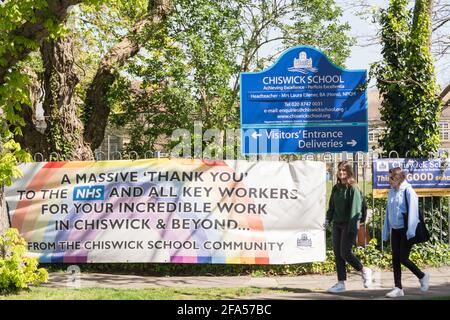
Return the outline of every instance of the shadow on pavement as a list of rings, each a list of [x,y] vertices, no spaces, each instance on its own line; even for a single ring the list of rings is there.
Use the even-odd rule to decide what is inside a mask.
[[[450,300],[450,284],[446,283],[441,285],[433,285],[426,293],[422,293],[419,288],[404,287],[405,296],[397,298],[388,298],[384,296],[392,289],[381,288],[358,290],[347,290],[346,292],[337,294],[331,294],[325,291],[318,290],[316,291],[303,289],[284,287],[274,287],[268,289],[275,290],[282,290],[287,292],[285,293],[273,294],[264,294],[256,296],[252,296],[251,299],[260,300],[343,300]],[[248,299],[248,297],[243,298]]]

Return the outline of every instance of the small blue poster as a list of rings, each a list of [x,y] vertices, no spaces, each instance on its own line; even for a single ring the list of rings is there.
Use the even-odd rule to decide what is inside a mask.
[[[373,160],[373,194],[374,198],[386,198],[391,188],[389,181],[389,170],[398,167],[402,169],[405,173],[407,181],[410,183],[419,197],[438,196],[450,196],[450,159],[402,158],[381,158]]]

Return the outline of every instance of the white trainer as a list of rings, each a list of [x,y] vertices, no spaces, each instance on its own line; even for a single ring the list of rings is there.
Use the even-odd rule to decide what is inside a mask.
[[[427,273],[425,273],[423,278],[419,279],[420,285],[420,289],[423,293],[424,292],[428,291],[429,287],[429,274]]]
[[[340,281],[326,291],[329,293],[341,293],[346,291],[345,285],[343,281]]]
[[[369,287],[372,283],[372,270],[369,268],[364,267],[362,271],[362,276],[364,288],[369,288]]]
[[[392,298],[400,297],[404,296],[404,290],[397,287],[396,287],[385,295],[387,296],[385,297]]]

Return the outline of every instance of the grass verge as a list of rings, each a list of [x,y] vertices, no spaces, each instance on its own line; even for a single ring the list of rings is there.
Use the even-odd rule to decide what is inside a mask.
[[[208,300],[231,299],[268,293],[283,293],[283,290],[275,290],[263,288],[249,288],[245,287],[239,288],[175,288],[173,287],[137,289],[92,288],[82,288],[78,289],[64,288],[54,288],[36,287],[16,294],[4,295],[0,295],[0,300]]]

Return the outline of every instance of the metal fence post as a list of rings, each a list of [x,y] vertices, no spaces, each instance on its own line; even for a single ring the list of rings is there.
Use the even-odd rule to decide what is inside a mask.
[[[108,135],[107,142],[107,146],[108,160],[110,160],[110,135]]]
[[[358,184],[359,180],[358,163],[358,160],[357,153],[353,153],[352,158],[353,156],[353,171],[356,178],[356,181]]]
[[[431,196],[431,224],[434,228],[434,205],[433,196]]]
[[[383,212],[384,211],[380,210],[380,228],[381,232],[380,236],[381,240],[380,243],[381,241],[381,252],[384,252],[384,243],[382,237],[382,232],[384,223],[383,218]]]

